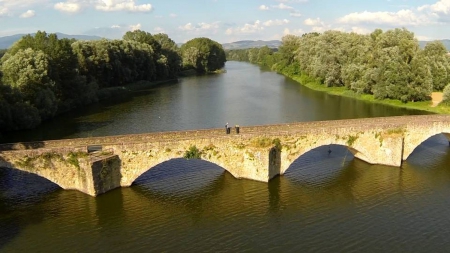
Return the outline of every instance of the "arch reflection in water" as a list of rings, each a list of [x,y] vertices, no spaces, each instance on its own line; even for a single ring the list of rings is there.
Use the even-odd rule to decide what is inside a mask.
[[[194,195],[198,193],[204,192],[205,188],[209,188],[213,184],[225,173],[228,173],[221,167],[209,162],[197,159],[188,159],[181,158],[177,159],[173,159],[158,165],[150,169],[135,180],[133,184],[144,190],[165,195]]]
[[[49,213],[39,209],[29,213],[29,209],[34,209],[35,206],[41,206],[47,201],[53,198],[60,191],[60,187],[46,179],[34,174],[8,168],[0,168],[0,249],[22,233],[29,225],[41,223]]]
[[[331,183],[335,180],[348,168],[350,163],[354,158],[353,154],[348,149],[346,146],[336,145],[330,145],[326,146],[321,146],[310,151],[301,156],[291,164],[283,176],[297,183],[307,186],[323,186]]]
[[[429,168],[439,163],[441,163],[442,159],[446,159],[450,153],[449,142],[448,138],[443,134],[438,134],[429,138],[423,142],[417,147],[413,151],[406,161],[409,164],[417,166],[424,168]]]
[[[13,206],[16,204],[21,203],[21,205],[29,205],[41,201],[48,194],[62,188],[54,183],[38,175],[10,168],[0,168],[0,203],[6,208]]]

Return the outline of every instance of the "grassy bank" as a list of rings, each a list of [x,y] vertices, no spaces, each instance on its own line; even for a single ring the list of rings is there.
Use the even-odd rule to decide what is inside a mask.
[[[329,94],[334,95],[353,98],[364,101],[398,107],[409,109],[419,110],[426,111],[439,114],[450,114],[450,106],[444,105],[439,105],[435,107],[432,107],[432,101],[410,102],[404,103],[399,100],[388,99],[380,100],[375,99],[373,95],[365,94],[358,94],[344,87],[327,87],[318,81],[303,74],[301,75],[295,75],[291,76],[284,73],[280,73],[289,77],[303,85],[313,90],[325,92]]]

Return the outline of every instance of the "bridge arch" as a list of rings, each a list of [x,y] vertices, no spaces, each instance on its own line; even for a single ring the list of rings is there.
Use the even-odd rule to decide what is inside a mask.
[[[188,159],[180,158],[178,159],[173,159],[155,166],[144,173],[134,181],[132,185],[144,191],[151,190],[151,195],[155,194],[159,196],[170,195],[172,199],[179,197],[182,199],[187,195],[194,199],[197,196],[203,196],[207,192],[211,193],[221,189],[224,182],[224,177],[232,178],[232,175],[228,173],[222,168],[210,162],[199,159]]]
[[[2,177],[0,181],[6,180],[4,184],[0,183],[0,190],[5,189],[3,190],[13,189],[14,194],[12,196],[21,198],[24,197],[28,197],[31,195],[35,196],[55,191],[63,188],[54,182],[40,175],[26,171],[15,168],[5,167],[7,166],[0,166]],[[19,191],[21,196],[15,196],[15,192]],[[23,193],[27,194],[22,196]]]
[[[412,137],[406,137],[405,140],[403,155],[403,160],[407,160],[410,155],[423,143],[431,138],[442,134],[442,135],[446,137],[449,142],[448,144],[450,145],[450,131],[440,132],[442,131],[433,131],[431,132],[427,132],[417,133]]]
[[[306,152],[301,155],[290,164],[285,173],[291,173],[298,174],[295,172],[288,172],[293,169],[304,168],[311,168],[311,166],[315,168],[321,167],[331,167],[335,168],[342,167],[350,161],[354,160],[354,155],[347,146],[341,145],[332,144],[330,145],[325,145],[317,147]],[[336,171],[340,171],[337,168]]]
[[[143,176],[151,171],[155,169],[161,169],[162,166],[179,166],[183,167],[196,166],[209,166],[209,167],[213,166],[217,168],[219,168],[223,171],[227,172],[234,176],[233,174],[221,166],[217,164],[202,158],[203,159],[188,159],[181,157],[176,157],[174,158],[166,159],[163,161],[159,161],[150,167],[144,168],[137,170],[129,180],[131,181],[131,185],[135,183]],[[192,170],[190,171],[185,171],[185,173],[192,172]],[[175,169],[169,167],[168,170],[170,170]]]
[[[80,189],[76,188],[69,184],[66,184],[60,180],[62,176],[57,173],[47,170],[36,170],[32,168],[21,168],[10,163],[5,161],[0,161],[0,169],[4,168],[21,171],[22,172],[32,174],[36,176],[46,180],[56,185],[60,188],[68,190],[78,190]]]
[[[353,143],[349,143],[348,139],[336,138],[333,135],[333,138],[323,138],[322,140],[318,139],[314,141],[308,145],[304,145],[300,146],[301,148],[293,150],[285,147],[281,153],[282,160],[282,164],[280,174],[283,175],[292,164],[301,157],[309,152],[320,149],[322,147],[329,147],[336,146],[345,147],[352,156],[369,163],[373,163],[373,160],[370,154],[371,146],[376,144],[369,143],[369,147],[366,142],[358,142],[357,140]]]

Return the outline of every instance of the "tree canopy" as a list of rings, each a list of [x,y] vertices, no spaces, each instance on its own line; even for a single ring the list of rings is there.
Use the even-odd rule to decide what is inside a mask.
[[[300,36],[288,35],[283,37],[282,44],[277,52],[269,53],[267,48],[258,48],[227,51],[228,60],[236,60],[247,61],[270,67],[275,70],[290,75],[304,74],[315,79],[329,87],[341,86],[360,94],[372,94],[377,99],[397,99],[405,102],[429,100],[432,91],[442,91],[450,82],[450,59],[443,44],[437,41],[427,44],[424,49],[420,49],[418,42],[413,33],[405,29],[395,29],[384,32],[378,28],[370,34],[366,35],[336,31],[327,31],[321,34],[317,33],[310,33]]]
[[[212,72],[220,69],[224,67],[226,60],[225,52],[221,44],[212,40],[208,38],[196,38],[187,42],[181,46],[181,53],[183,60],[183,68],[193,68],[199,73]]]
[[[99,90],[128,85],[140,81],[152,81],[172,79],[177,77],[182,67],[182,63],[191,61],[182,58],[182,53],[175,42],[167,35],[162,33],[153,35],[145,31],[138,30],[127,32],[121,40],[78,41],[71,39],[59,39],[56,34],[48,34],[40,30],[34,35],[25,35],[8,50],[0,52],[0,131],[34,128],[44,120],[51,118],[60,113],[98,101],[99,97]],[[196,48],[201,59],[194,58],[191,62],[200,63],[198,71],[204,73],[223,67],[225,60],[225,54],[220,44],[205,38],[193,39],[189,44],[191,48]]]

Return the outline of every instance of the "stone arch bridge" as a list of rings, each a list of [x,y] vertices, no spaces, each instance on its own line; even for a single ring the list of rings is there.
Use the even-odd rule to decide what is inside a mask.
[[[42,176],[55,183],[64,189],[75,189],[94,196],[118,187],[130,186],[140,175],[162,162],[181,157],[194,145],[201,153],[202,159],[219,165],[236,177],[266,182],[278,175],[283,175],[292,163],[302,155],[311,150],[321,146],[334,144],[347,146],[355,157],[368,163],[398,166],[410,155],[417,146],[432,136],[443,133],[450,139],[450,115],[426,115],[424,116],[405,116],[325,121],[294,123],[262,126],[242,127],[240,133],[225,134],[225,129],[218,129],[155,133],[57,140],[52,141],[0,144],[0,166],[22,170]]]

